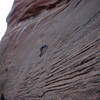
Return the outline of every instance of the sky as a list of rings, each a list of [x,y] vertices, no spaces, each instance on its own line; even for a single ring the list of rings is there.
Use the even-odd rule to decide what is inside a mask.
[[[8,15],[10,11],[13,4],[14,0],[0,0],[0,41],[1,39],[5,33],[7,26],[6,22],[6,18]]]

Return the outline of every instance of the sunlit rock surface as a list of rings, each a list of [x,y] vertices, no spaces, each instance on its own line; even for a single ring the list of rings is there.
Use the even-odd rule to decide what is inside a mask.
[[[6,33],[2,40],[0,44],[0,92],[3,92],[7,100],[100,100],[100,0],[15,0],[14,4],[10,13],[7,18],[8,26]],[[40,51],[41,47],[43,49],[43,51]],[[47,47],[45,50],[45,44]]]

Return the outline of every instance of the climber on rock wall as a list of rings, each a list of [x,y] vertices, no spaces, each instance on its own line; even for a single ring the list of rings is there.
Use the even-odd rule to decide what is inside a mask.
[[[40,49],[40,57],[45,53],[48,47],[47,45],[43,45]]]

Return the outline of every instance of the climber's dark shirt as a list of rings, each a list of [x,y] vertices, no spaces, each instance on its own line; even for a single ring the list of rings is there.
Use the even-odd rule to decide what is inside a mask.
[[[45,48],[47,48],[47,45],[44,45],[39,49],[42,50]]]

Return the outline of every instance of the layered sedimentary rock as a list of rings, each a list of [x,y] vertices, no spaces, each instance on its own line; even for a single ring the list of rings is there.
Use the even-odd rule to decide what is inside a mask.
[[[2,92],[7,100],[100,100],[100,0],[15,0],[14,4],[10,13],[7,18],[8,26],[6,33],[2,40],[0,44],[0,92]]]

